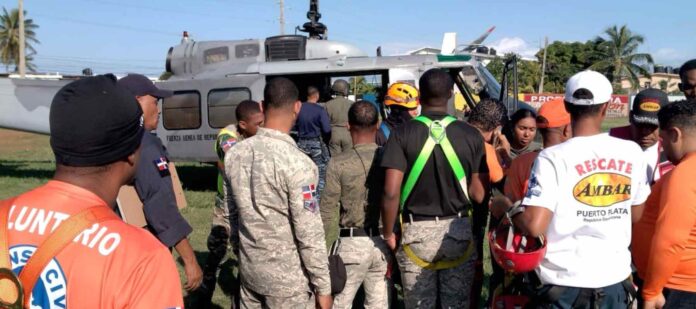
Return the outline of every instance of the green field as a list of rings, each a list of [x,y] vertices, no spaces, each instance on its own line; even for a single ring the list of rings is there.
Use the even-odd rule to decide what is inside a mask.
[[[19,194],[44,183],[52,177],[54,168],[54,161],[47,136],[16,132],[0,129],[0,200]],[[189,206],[181,211],[184,216],[193,227],[193,232],[189,237],[200,264],[204,263],[207,255],[206,241],[210,227],[210,222],[214,200],[216,180],[216,170],[213,166],[195,163],[179,163],[178,170],[184,187],[187,200]],[[230,308],[229,292],[232,287],[232,277],[236,262],[232,255],[223,264],[218,288],[214,295],[213,302],[216,308]],[[608,119],[603,125],[603,129],[627,124],[627,119]],[[484,249],[485,261],[485,283],[491,271],[489,264],[488,250]],[[180,261],[175,253],[181,275],[183,270]],[[482,300],[489,294],[484,289]]]

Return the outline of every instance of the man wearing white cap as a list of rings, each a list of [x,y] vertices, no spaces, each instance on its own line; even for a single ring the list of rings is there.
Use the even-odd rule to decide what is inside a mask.
[[[631,237],[631,224],[640,218],[644,203],[650,193],[642,151],[638,144],[601,133],[601,124],[605,117],[612,90],[610,82],[602,75],[593,71],[584,71],[571,76],[566,85],[565,106],[571,117],[573,138],[558,145],[544,149],[535,161],[529,181],[526,195],[520,206],[512,206],[508,212],[514,223],[523,233],[537,237],[545,234],[547,243],[547,253],[535,271],[539,285],[537,301],[540,308],[628,308],[636,295],[629,278],[631,271],[631,259],[629,248]]]

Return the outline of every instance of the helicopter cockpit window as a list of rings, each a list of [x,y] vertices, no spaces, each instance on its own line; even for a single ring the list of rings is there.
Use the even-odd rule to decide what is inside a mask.
[[[257,44],[241,44],[235,46],[235,57],[239,59],[240,58],[245,58],[256,57],[258,56],[260,51],[259,49],[259,45]]]
[[[214,128],[222,128],[232,123],[236,123],[235,110],[238,104],[243,101],[251,99],[251,93],[249,89],[243,88],[237,88],[235,89],[217,89],[209,91],[208,100],[208,116],[209,125]]]
[[[175,91],[174,95],[162,101],[162,116],[164,128],[170,130],[195,129],[199,128],[201,125],[201,117],[200,94],[198,91]]]
[[[221,47],[211,48],[204,51],[204,64],[211,64],[219,62],[227,61],[229,58],[229,49],[226,45]]]
[[[475,103],[478,103],[480,100],[489,96],[486,91],[484,86],[474,68],[469,66],[463,68],[459,74],[460,80],[463,81],[463,84],[471,95],[471,97]]]

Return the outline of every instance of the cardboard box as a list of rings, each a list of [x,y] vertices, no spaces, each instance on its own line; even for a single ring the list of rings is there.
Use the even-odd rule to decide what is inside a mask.
[[[140,227],[145,227],[147,224],[143,210],[143,205],[134,187],[129,185],[121,186],[117,200],[117,204],[122,217],[125,222],[132,225]],[[187,205],[183,189],[174,164],[170,162],[169,167],[172,183],[177,205],[179,209],[184,209]]]

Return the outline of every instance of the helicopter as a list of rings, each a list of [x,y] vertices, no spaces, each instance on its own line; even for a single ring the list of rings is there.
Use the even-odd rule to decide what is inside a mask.
[[[517,89],[507,84],[516,85],[516,65],[510,61],[506,63],[502,87],[481,61],[492,58],[492,51],[481,44],[496,27],[491,28],[470,44],[456,46],[456,34],[446,33],[440,54],[382,56],[378,47],[376,56],[369,56],[354,45],[328,39],[328,27],[320,21],[319,0],[311,0],[307,17],[310,20],[295,30],[306,34],[279,35],[261,39],[205,41],[195,41],[184,31],[181,43],[168,49],[165,65],[166,71],[170,77],[166,80],[157,82],[157,87],[173,91],[174,95],[160,101],[161,119],[155,132],[169,152],[169,159],[176,161],[215,162],[217,158],[213,147],[219,130],[236,121],[234,112],[238,104],[245,100],[262,101],[265,83],[274,77],[284,77],[294,81],[300,92],[300,98],[306,98],[307,87],[312,86],[320,89],[322,103],[331,99],[330,86],[337,78],[349,81],[366,80],[376,91],[358,94],[353,84],[351,98],[369,100],[378,106],[383,117],[385,112],[381,105],[383,93],[387,86],[398,81],[416,84],[422,73],[432,68],[439,68],[447,72],[455,82],[455,91],[471,109],[483,98],[497,98],[506,103],[511,113],[518,108],[517,94],[508,95],[508,89]],[[0,89],[12,87],[14,95],[0,105],[0,127],[48,134],[48,112],[52,96],[71,79],[37,80],[9,78],[0,80]],[[453,97],[449,105],[449,112],[454,115],[456,111]],[[0,91],[0,96],[7,96],[8,91]]]

